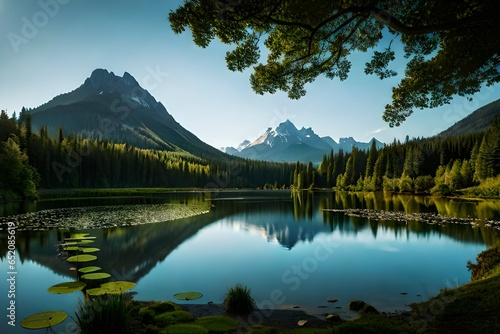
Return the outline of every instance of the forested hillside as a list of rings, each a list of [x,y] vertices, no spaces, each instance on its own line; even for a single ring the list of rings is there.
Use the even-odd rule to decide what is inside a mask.
[[[200,158],[188,153],[172,152],[150,149],[141,149],[128,145],[76,137],[71,133],[65,133],[61,127],[58,138],[49,138],[47,129],[42,127],[38,134],[32,132],[30,114],[21,120],[16,120],[15,116],[10,118],[3,110],[0,119],[0,186],[2,199],[13,198],[36,198],[36,185],[42,188],[155,187],[205,187],[209,188],[242,187],[284,187],[289,185],[294,164],[270,163],[239,158],[217,159]]]
[[[471,195],[487,197],[500,197],[500,117],[496,118],[486,131],[459,136],[409,140],[403,143],[396,141],[379,149],[374,142],[369,150],[365,151],[354,148],[350,154],[339,151],[324,155],[321,163],[316,169],[313,164],[265,162],[239,158],[213,159],[201,158],[188,153],[149,149],[142,149],[128,145],[77,137],[61,128],[57,138],[49,137],[47,129],[42,127],[38,133],[32,133],[30,114],[18,121],[15,116],[10,118],[3,110],[0,117],[0,200],[34,199],[37,195],[37,188],[159,187],[174,188],[182,187],[211,188],[282,188],[290,186],[294,189],[331,188],[356,191],[386,191],[421,194],[434,193],[446,195],[462,190]]]
[[[486,131],[458,136],[450,137],[439,136],[426,139],[416,139],[402,143],[396,141],[378,150],[374,143],[368,151],[354,150],[349,155],[341,151],[325,155],[319,167],[316,170],[310,162],[308,166],[297,164],[293,177],[293,187],[297,189],[334,187],[345,190],[366,191],[377,191],[381,190],[406,193],[437,193],[447,195],[462,189],[480,185],[481,188],[469,189],[472,195],[500,197],[500,117],[497,117]]]

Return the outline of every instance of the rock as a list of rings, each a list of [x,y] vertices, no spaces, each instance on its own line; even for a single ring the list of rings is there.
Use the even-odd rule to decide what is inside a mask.
[[[335,298],[334,298],[327,299],[327,302],[332,303],[334,303],[338,301],[339,300]]]
[[[335,313],[331,313],[326,316],[326,321],[329,322],[339,322],[341,321],[341,317],[337,314]]]
[[[379,314],[378,310],[376,310],[376,308],[371,305],[367,304],[366,303],[360,311],[360,313],[365,314]]]
[[[349,309],[353,311],[359,311],[367,304],[363,301],[359,300],[354,300],[349,303]]]

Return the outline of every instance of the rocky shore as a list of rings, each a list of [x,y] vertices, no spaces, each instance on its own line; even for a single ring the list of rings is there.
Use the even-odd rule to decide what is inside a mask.
[[[449,217],[434,213],[407,213],[399,211],[381,211],[370,209],[321,209],[324,211],[341,213],[348,216],[366,218],[372,220],[388,220],[406,223],[409,221],[415,221],[430,224],[437,224],[441,225],[448,224],[468,224],[474,226],[482,224],[486,227],[500,230],[500,221],[491,219],[482,219],[469,217],[465,218]]]

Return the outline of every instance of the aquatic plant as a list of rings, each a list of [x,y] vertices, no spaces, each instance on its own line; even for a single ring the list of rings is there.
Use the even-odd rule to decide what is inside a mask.
[[[68,314],[63,311],[45,311],[47,312],[42,312],[30,315],[21,321],[20,325],[24,328],[33,330],[46,328],[48,329],[52,329],[52,327],[62,322],[67,318]]]
[[[181,300],[192,300],[201,298],[204,295],[198,292],[181,292],[183,293],[178,293],[174,295],[174,298]]]
[[[251,296],[251,289],[238,283],[237,285],[229,289],[226,294],[223,304],[224,309],[226,313],[236,315],[244,315],[249,314],[256,309],[256,304],[254,300]]]
[[[68,262],[78,262],[76,263],[84,262],[88,262],[93,261],[97,259],[97,256],[86,254],[81,254],[83,255],[78,255],[72,256],[68,258],[67,259]]]
[[[124,281],[112,281],[114,282],[109,282],[101,284],[100,288],[87,289],[86,293],[90,296],[97,296],[109,294],[116,295],[120,295],[136,286],[136,283]]]
[[[87,285],[83,282],[63,282],[65,283],[60,283],[52,286],[48,288],[48,292],[50,293],[57,294],[61,294],[72,293],[76,291],[81,291]]]
[[[85,274],[85,273],[89,273],[97,271],[101,269],[101,267],[95,266],[88,266],[86,267],[85,267],[78,269],[78,272]]]

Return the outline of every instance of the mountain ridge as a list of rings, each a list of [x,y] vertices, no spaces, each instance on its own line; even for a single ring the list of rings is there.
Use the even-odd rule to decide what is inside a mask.
[[[278,162],[294,162],[298,161],[305,162],[311,161],[315,163],[321,162],[324,153],[329,153],[332,149],[335,151],[343,150],[346,152],[351,152],[353,147],[365,150],[371,147],[371,141],[367,143],[358,142],[352,137],[340,138],[338,143],[329,136],[321,137],[316,134],[311,127],[298,129],[291,121],[287,119],[275,128],[268,128],[263,134],[253,141],[246,140],[239,145],[238,148],[230,147],[222,148],[226,153],[245,158]],[[376,142],[378,148],[383,147],[383,143],[373,138]]]
[[[79,87],[67,93],[60,94],[44,104],[28,112],[32,117],[32,124],[33,128],[46,126],[52,135],[56,135],[60,127],[67,133],[72,132],[88,138],[130,144],[140,148],[159,149],[189,153],[203,157],[223,157],[225,154],[202,141],[192,133],[180,125],[167,110],[162,103],[157,101],[149,92],[141,87],[132,75],[126,72],[120,77],[104,69],[96,69]]]
[[[471,134],[483,131],[491,124],[496,116],[500,114],[500,99],[499,99],[481,107],[477,109],[470,114],[464,118],[458,121],[453,125],[447,129],[438,134],[438,136],[447,137],[457,136],[458,135]]]

